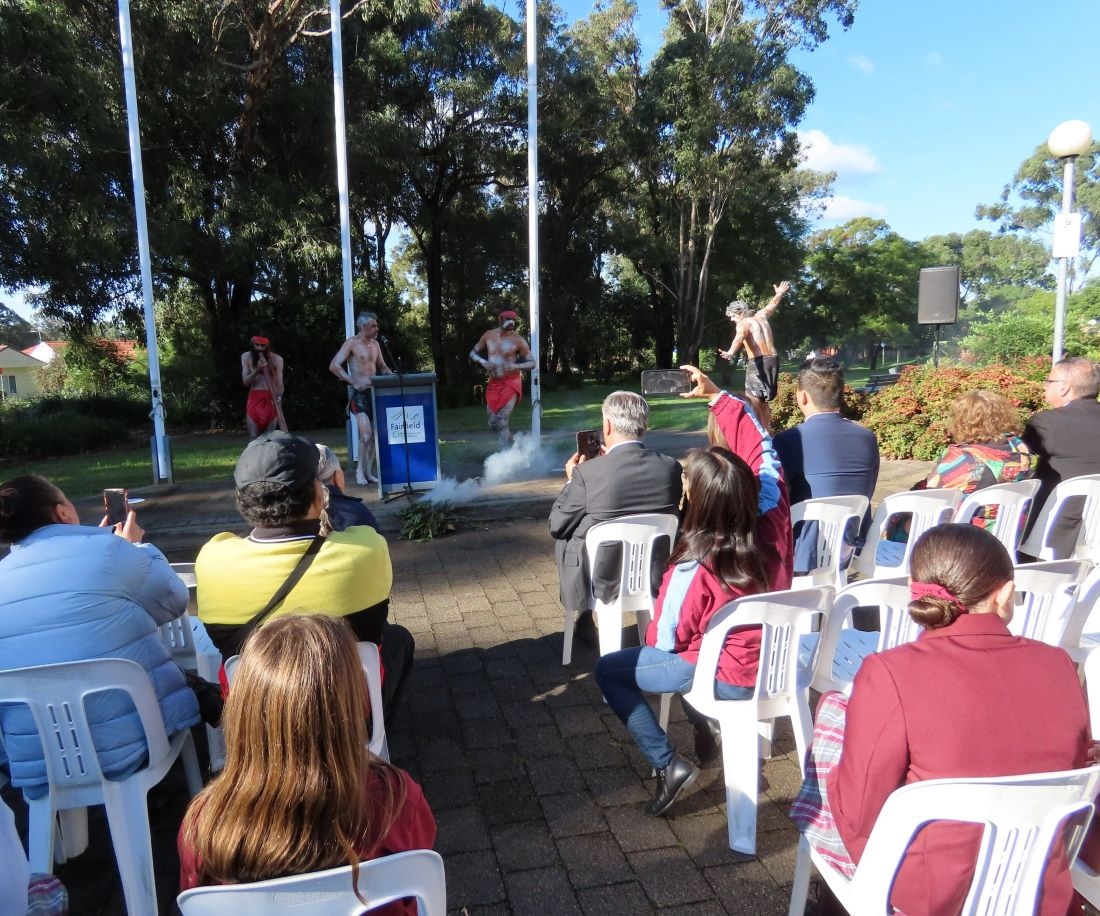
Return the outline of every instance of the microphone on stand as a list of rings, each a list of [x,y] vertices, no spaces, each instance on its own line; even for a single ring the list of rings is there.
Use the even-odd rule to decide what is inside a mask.
[[[387,347],[389,346],[389,341],[387,335],[378,335],[378,338],[381,344]]]

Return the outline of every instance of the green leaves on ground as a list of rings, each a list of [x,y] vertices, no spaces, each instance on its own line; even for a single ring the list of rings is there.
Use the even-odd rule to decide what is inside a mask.
[[[420,542],[436,539],[456,530],[457,526],[455,517],[451,513],[451,506],[446,503],[436,503],[426,499],[422,501],[412,502],[400,513],[403,521],[400,535],[403,539]]]

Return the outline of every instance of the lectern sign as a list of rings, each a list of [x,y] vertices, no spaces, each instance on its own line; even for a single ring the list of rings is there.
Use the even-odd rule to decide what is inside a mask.
[[[424,443],[426,439],[425,430],[424,409],[423,405],[409,405],[404,408],[398,407],[386,407],[386,418],[388,430],[388,441],[392,444],[409,444]]]

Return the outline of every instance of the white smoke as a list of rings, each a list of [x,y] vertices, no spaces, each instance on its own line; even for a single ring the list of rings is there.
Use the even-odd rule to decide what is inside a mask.
[[[469,503],[481,496],[484,488],[499,485],[526,478],[525,472],[544,463],[545,455],[528,433],[517,433],[512,444],[508,449],[489,455],[484,462],[482,476],[460,482],[453,478],[443,478],[425,495],[431,503],[447,503],[454,505]]]

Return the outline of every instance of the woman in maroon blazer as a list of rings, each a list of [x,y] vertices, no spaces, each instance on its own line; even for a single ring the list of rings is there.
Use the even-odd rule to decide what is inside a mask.
[[[1013,609],[1013,567],[1007,552],[994,536],[975,526],[950,524],[931,529],[915,544],[911,558],[911,616],[926,628],[917,641],[866,658],[856,677],[847,710],[841,759],[826,779],[829,804],[848,853],[858,863],[886,797],[902,785],[935,778],[1000,776],[1066,770],[1087,765],[1089,721],[1084,694],[1070,657],[1061,649],[1010,634],[1006,626]],[[940,822],[924,828],[911,843],[892,892],[891,903],[909,916],[959,913],[972,878],[981,832],[977,826]],[[1053,862],[1047,869],[1040,913],[1065,915],[1074,895],[1065,863]]]

